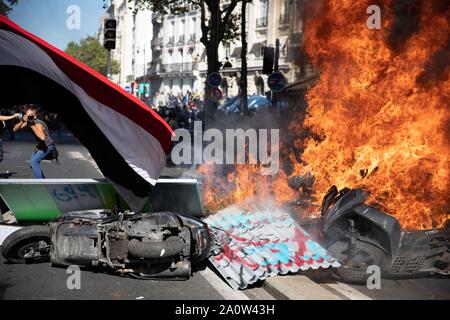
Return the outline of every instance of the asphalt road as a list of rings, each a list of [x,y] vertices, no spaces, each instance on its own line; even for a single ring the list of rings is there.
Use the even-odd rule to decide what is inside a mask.
[[[403,279],[399,280],[389,279],[381,279],[381,289],[377,290],[378,289],[370,290],[364,286],[352,286],[360,292],[368,296],[373,299],[396,300],[400,299],[403,300],[450,300],[450,277],[436,277],[432,277],[411,279]]]
[[[186,281],[147,281],[93,272],[88,270],[81,270],[81,290],[69,290],[66,285],[69,275],[65,269],[52,267],[49,263],[29,265],[9,265],[0,255],[0,299],[162,299],[188,300],[219,299],[273,299],[263,284],[242,292],[235,292],[220,278],[208,268],[193,274],[192,278]],[[328,277],[317,279],[311,275],[314,285],[308,289],[308,296],[314,298],[316,293],[325,290],[341,299],[365,298],[372,299],[450,299],[450,278],[430,278],[391,280],[382,279],[381,290],[370,290],[363,286],[347,285]],[[57,145],[60,155],[60,166],[49,163],[43,163],[43,171],[48,178],[101,178],[102,176],[86,149],[82,146],[69,134],[65,134]],[[4,161],[0,163],[0,178],[34,178],[29,167],[29,158],[33,149],[32,137],[25,135],[18,135],[16,141],[4,141]],[[175,175],[184,172],[178,168],[169,168],[162,174]]]
[[[303,274],[309,276],[314,282],[322,288],[342,299],[361,299],[384,300],[450,300],[450,277],[437,275],[425,277],[398,279],[388,279],[382,278],[380,284],[380,289],[368,289],[367,286],[342,283],[335,275],[320,276],[320,273],[308,271]]]
[[[41,165],[44,175],[48,178],[101,178],[102,174],[96,167],[94,162],[87,149],[80,145],[70,133],[64,133],[61,138],[61,143],[57,143],[57,147],[59,154],[59,165],[53,163],[49,161],[43,161]],[[30,165],[30,160],[34,147],[33,137],[26,132],[21,132],[16,135],[16,141],[3,141],[4,153],[4,159],[0,164],[0,178],[20,179],[25,178],[34,178]]]
[[[161,281],[143,280],[94,272],[89,270],[80,270],[80,289],[68,289],[67,282],[74,283],[70,277],[73,273],[67,273],[67,269],[63,268],[52,267],[49,263],[16,265],[6,263],[3,257],[0,257],[0,299],[14,300],[19,299],[93,299],[124,299],[129,300],[142,299],[165,300],[185,300],[224,299],[199,273],[194,273],[191,279],[184,281]]]
[[[7,264],[0,254],[0,299],[155,299],[159,300],[170,299],[178,300],[231,299],[274,299],[266,291],[259,287],[249,290],[244,294],[240,292],[235,292],[208,268],[204,266],[187,281],[160,281],[142,280],[93,272],[89,270],[81,270],[81,290],[68,290],[66,283],[70,274],[66,274],[66,269],[52,267],[49,263],[26,265]],[[56,165],[50,162],[42,162],[42,168],[47,178],[103,178],[102,174],[97,168],[87,149],[82,146],[69,134],[65,133],[57,144],[60,165]],[[0,163],[0,178],[19,179],[34,178],[32,171],[29,167],[29,159],[34,147],[33,137],[25,133],[19,133],[14,141],[4,141],[4,161]],[[167,168],[163,174],[170,175],[177,175],[181,171],[176,168]]]

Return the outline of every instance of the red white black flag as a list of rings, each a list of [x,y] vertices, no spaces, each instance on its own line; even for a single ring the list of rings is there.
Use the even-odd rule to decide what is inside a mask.
[[[145,197],[155,183],[165,165],[167,154],[171,147],[172,130],[156,113],[138,99],[93,70],[34,35],[24,30],[5,17],[0,16],[0,108],[29,103],[38,104],[47,110],[58,113],[66,126],[89,151],[104,175],[115,183],[139,197]]]

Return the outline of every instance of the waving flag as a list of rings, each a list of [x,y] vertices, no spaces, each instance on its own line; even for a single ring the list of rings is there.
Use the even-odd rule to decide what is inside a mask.
[[[170,151],[172,130],[156,113],[138,99],[111,82],[103,76],[34,35],[24,30],[5,17],[0,16],[0,108],[29,103],[34,103],[42,106],[47,110],[58,113],[66,126],[89,151],[104,175],[111,180],[123,195],[130,200],[133,196],[146,197],[158,178],[166,163],[166,154]]]

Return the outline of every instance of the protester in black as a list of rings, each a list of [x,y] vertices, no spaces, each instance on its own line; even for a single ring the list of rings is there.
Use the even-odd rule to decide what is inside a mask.
[[[42,171],[40,166],[40,162],[44,159],[53,158],[58,157],[52,155],[56,153],[56,147],[53,140],[49,134],[49,130],[46,124],[42,121],[37,118],[37,107],[33,105],[27,105],[25,114],[22,119],[22,121],[16,124],[13,128],[14,132],[24,129],[29,128],[35,137],[37,144],[35,150],[32,155],[31,160],[31,167],[36,178],[43,179],[44,175]]]

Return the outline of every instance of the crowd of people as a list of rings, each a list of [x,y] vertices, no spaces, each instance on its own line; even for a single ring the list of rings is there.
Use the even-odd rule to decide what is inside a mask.
[[[194,121],[204,121],[204,107],[199,95],[195,95],[189,92],[183,96],[170,94],[166,98],[166,106],[157,106],[156,111],[170,126],[174,130],[181,128],[191,131],[193,131]]]

